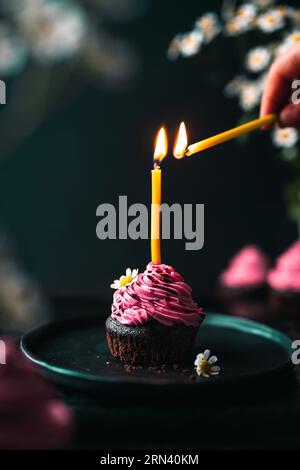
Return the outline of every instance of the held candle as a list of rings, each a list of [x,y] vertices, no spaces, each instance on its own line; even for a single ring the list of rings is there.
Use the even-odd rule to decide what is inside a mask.
[[[207,149],[211,147],[232,139],[244,134],[255,130],[259,128],[273,124],[276,121],[277,117],[275,114],[270,114],[263,117],[249,122],[234,128],[198,142],[189,146],[185,154],[188,156],[190,156],[196,153]]]
[[[160,224],[161,218],[160,214],[161,202],[161,183],[162,173],[159,164],[165,157],[167,155],[168,145],[166,132],[164,128],[161,128],[157,136],[154,157],[154,168],[151,173],[152,181],[152,193],[151,216],[151,259],[153,264],[161,264],[161,255],[160,232]]]

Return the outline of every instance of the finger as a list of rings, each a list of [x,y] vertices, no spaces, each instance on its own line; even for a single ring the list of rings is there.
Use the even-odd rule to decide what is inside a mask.
[[[261,116],[271,113],[279,113],[289,100],[291,93],[291,82],[300,75],[300,47],[297,45],[289,50],[288,53],[276,60],[270,69],[264,88],[261,106]]]
[[[284,108],[280,114],[279,119],[279,123],[280,127],[300,127],[300,105],[293,104],[289,104]]]

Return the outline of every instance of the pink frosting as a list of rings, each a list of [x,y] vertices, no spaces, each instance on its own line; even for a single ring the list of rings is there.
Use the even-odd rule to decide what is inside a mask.
[[[283,291],[300,292],[300,241],[297,241],[285,252],[277,259],[276,265],[274,269],[270,271],[268,277],[268,281],[271,287],[276,290]]]
[[[175,324],[181,323],[187,326],[197,326],[201,323],[205,316],[202,309],[193,301],[191,288],[187,285],[179,274],[170,266],[163,264],[158,265],[149,263],[145,271],[137,276],[136,280],[131,284],[122,289],[118,289],[114,294],[112,308],[112,317],[123,324],[132,325],[141,325],[153,319],[167,326],[171,326]]]
[[[233,257],[227,269],[220,274],[220,282],[223,286],[231,288],[252,287],[263,285],[266,281],[267,274],[269,263],[267,258],[260,249],[253,245],[247,245]]]

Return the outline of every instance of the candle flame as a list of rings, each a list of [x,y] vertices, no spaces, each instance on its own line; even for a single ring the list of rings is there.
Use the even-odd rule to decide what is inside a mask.
[[[168,150],[168,141],[166,131],[164,127],[162,127],[159,131],[157,135],[156,140],[154,155],[154,160],[158,162],[160,162],[166,157]]]
[[[186,149],[188,144],[187,135],[185,124],[184,122],[181,122],[178,134],[174,148],[173,153],[174,157],[178,159],[180,159],[185,156]]]

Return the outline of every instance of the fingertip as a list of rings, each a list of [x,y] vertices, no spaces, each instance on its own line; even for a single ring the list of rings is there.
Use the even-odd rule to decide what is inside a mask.
[[[280,127],[294,127],[298,128],[300,125],[300,106],[290,104],[283,109],[279,116],[279,118],[278,123]]]

